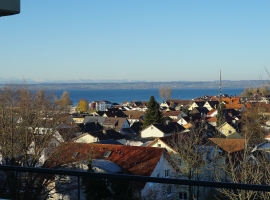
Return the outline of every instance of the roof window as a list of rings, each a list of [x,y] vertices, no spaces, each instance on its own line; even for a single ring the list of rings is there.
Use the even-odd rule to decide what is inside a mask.
[[[72,158],[75,159],[79,152],[75,152],[74,154],[73,152]]]
[[[103,156],[105,158],[109,157],[111,155],[112,151],[106,151]]]

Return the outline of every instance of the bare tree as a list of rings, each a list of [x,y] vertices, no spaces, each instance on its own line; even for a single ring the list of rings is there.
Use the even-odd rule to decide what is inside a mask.
[[[190,132],[188,132],[172,135],[170,140],[168,140],[168,144],[172,147],[173,151],[174,149],[173,153],[169,154],[169,159],[171,164],[178,173],[178,177],[191,180],[209,180],[211,176],[210,168],[209,167],[211,164],[211,157],[210,155],[214,149],[210,147],[205,143],[206,139],[203,132],[204,132],[202,127],[195,127],[194,125]],[[178,190],[182,192],[187,193],[190,200],[204,197],[209,193],[205,188],[201,188],[192,186],[187,186],[185,187],[181,186]]]
[[[0,160],[1,164],[31,167],[36,167],[40,165],[40,158],[44,155],[44,151],[50,140],[65,111],[59,108],[55,101],[54,95],[43,91],[32,91],[28,89],[26,85],[21,87],[17,85],[7,85],[0,89],[0,134],[1,138],[0,143],[0,153],[2,160]],[[0,192],[0,197],[4,198],[19,199],[46,199],[51,189],[52,177],[39,174],[29,173],[21,173],[9,171],[1,171]]]
[[[59,105],[64,107],[72,105],[72,102],[70,98],[70,94],[66,91],[64,91],[61,97],[58,101],[58,103]]]
[[[221,156],[223,157],[223,162],[215,165],[215,169],[213,170],[215,179],[217,181],[224,182],[228,182],[248,184],[255,184],[259,185],[264,184],[268,185],[270,182],[270,166],[269,157],[268,153],[260,151],[254,152],[252,153],[249,147],[248,140],[245,140],[242,151],[235,151],[239,148],[239,144],[233,143],[232,142],[225,144],[220,143],[221,146],[226,147],[226,149]],[[217,188],[218,191],[230,199],[237,200],[265,199],[269,199],[270,195],[268,192],[258,191],[246,190],[222,188]],[[231,139],[224,139],[227,140],[233,140]]]
[[[163,103],[165,100],[170,98],[172,92],[172,88],[170,87],[160,87],[159,90],[159,94],[162,100]]]

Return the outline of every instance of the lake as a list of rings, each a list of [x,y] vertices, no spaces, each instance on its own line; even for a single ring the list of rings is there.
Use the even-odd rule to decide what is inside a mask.
[[[71,100],[72,100],[74,105],[76,105],[80,99],[85,99],[89,101],[89,102],[99,100],[107,100],[113,103],[121,103],[124,101],[148,101],[152,94],[158,102],[161,102],[161,98],[160,98],[158,89],[105,89],[97,90],[75,89],[77,90],[72,89],[70,90],[65,90],[69,92]],[[189,100],[206,95],[210,96],[214,96],[219,94],[219,88],[209,88],[205,89],[199,88],[200,89],[193,88],[191,89],[172,89],[171,99]],[[240,95],[244,90],[244,88],[222,88],[222,94],[235,95]],[[64,90],[55,90],[55,92],[59,99]]]

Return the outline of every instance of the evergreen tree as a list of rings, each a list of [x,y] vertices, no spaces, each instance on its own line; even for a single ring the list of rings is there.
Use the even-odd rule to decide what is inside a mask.
[[[135,200],[133,184],[133,182],[115,179],[107,179],[88,177],[82,177],[82,183],[84,187],[84,191],[86,199],[89,200],[101,200],[99,199],[107,200],[111,200],[126,199]],[[88,165],[88,171],[90,172],[94,172],[92,163],[92,159],[91,157],[90,159]],[[92,157],[93,152],[92,154],[91,152],[91,156]]]
[[[224,117],[223,112],[225,106],[221,101],[221,99],[217,109],[217,117],[216,115],[217,119],[217,127],[221,126],[225,121]]]
[[[163,123],[163,116],[160,110],[159,109],[159,103],[155,100],[154,96],[151,96],[149,101],[147,105],[147,109],[144,118],[144,128],[152,124],[159,123]]]
[[[100,178],[86,177],[82,177],[82,183],[84,187],[84,192],[87,200],[94,200],[107,199],[111,197],[112,195],[105,180],[104,180]],[[88,171],[90,172],[94,172],[92,164],[92,159],[90,159],[88,165]]]

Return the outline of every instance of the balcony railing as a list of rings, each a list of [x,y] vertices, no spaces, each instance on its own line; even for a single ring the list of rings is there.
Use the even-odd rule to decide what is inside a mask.
[[[78,178],[78,199],[80,199],[80,188],[81,180],[80,182],[81,177],[89,177],[109,179],[114,179],[130,181],[150,182],[155,183],[162,183],[180,185],[198,186],[205,187],[219,188],[236,189],[246,190],[270,192],[270,185],[262,185],[244,184],[238,183],[220,182],[208,181],[192,180],[172,178],[163,178],[155,177],[141,176],[133,175],[117,174],[101,173],[97,173],[85,171],[81,171],[57,169],[41,168],[24,167],[4,165],[0,165],[0,170],[4,170],[20,172],[25,172],[45,174],[59,175],[63,175],[74,176]]]

